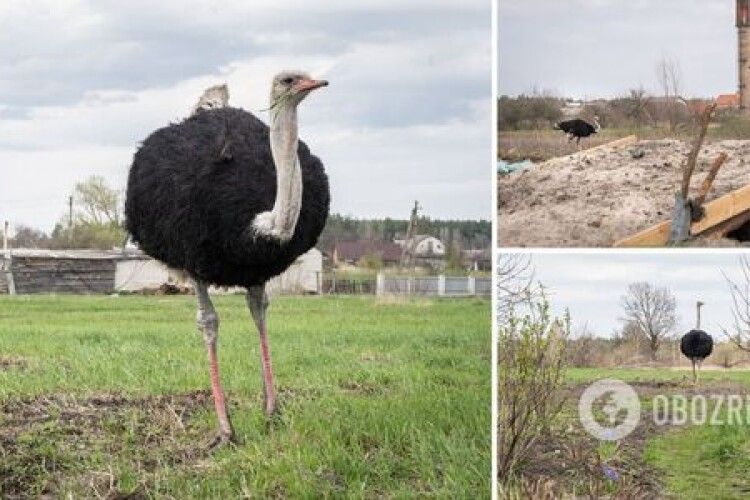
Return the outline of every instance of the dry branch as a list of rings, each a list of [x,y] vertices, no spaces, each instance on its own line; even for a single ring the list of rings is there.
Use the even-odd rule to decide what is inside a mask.
[[[711,119],[713,113],[718,103],[714,102],[704,109],[701,118],[701,127],[698,135],[695,139],[693,146],[688,156],[687,161],[683,169],[683,176],[681,190],[682,195],[684,200],[687,200],[690,181],[696,165],[698,156],[707,132]]]

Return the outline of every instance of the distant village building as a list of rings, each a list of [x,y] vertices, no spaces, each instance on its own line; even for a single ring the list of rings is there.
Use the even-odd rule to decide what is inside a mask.
[[[405,260],[411,265],[419,267],[428,267],[437,270],[445,269],[446,248],[444,243],[439,239],[430,235],[417,235],[407,241],[401,240],[397,241],[400,245],[407,258]]]
[[[739,109],[740,105],[740,96],[736,93],[731,94],[723,94],[719,95],[716,99],[717,109]]]
[[[491,271],[492,267],[492,254],[491,249],[471,249],[471,250],[462,250],[462,261],[467,270],[472,271]]]
[[[357,265],[363,257],[370,256],[376,256],[381,259],[384,265],[398,265],[402,255],[402,250],[400,246],[394,243],[388,242],[365,240],[352,240],[350,241],[342,241],[336,242],[331,252],[331,256],[332,264],[336,267],[343,265]]]
[[[9,270],[17,294],[52,293],[99,294],[156,290],[165,285],[173,285],[179,287],[191,287],[190,279],[181,271],[171,269],[137,250],[120,251],[13,249],[10,260],[0,254],[0,270]],[[271,293],[282,294],[317,293],[320,289],[322,266],[322,255],[319,250],[313,249],[300,257],[283,274],[270,281],[267,287]],[[0,293],[8,293],[7,273],[0,272]]]

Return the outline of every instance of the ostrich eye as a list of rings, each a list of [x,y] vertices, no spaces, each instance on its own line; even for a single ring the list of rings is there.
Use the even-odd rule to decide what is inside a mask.
[[[294,82],[294,78],[292,77],[287,77],[283,79],[282,78],[281,83],[288,85],[293,83]]]

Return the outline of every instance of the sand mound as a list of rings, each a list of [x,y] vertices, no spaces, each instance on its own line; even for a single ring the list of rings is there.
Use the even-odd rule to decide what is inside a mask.
[[[529,169],[500,177],[498,182],[499,196],[499,240],[502,247],[609,247],[616,241],[670,218],[674,203],[674,193],[680,181],[682,164],[691,148],[689,143],[677,140],[652,140],[621,148],[601,148],[551,160]],[[719,173],[707,200],[711,200],[750,183],[750,166],[744,158],[750,159],[750,140],[728,140],[704,144],[691,184],[691,196],[696,193],[712,162],[723,151],[730,157]],[[645,156],[635,160],[630,151],[634,149],[644,150]],[[711,242],[711,246],[739,245],[736,241]]]

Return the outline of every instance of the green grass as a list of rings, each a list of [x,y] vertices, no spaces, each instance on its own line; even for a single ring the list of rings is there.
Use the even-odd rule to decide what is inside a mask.
[[[707,424],[672,429],[649,438],[643,456],[645,462],[657,469],[669,495],[675,498],[694,499],[737,499],[750,497],[750,426],[742,424],[712,426]],[[573,368],[568,371],[567,376],[570,383],[583,384],[604,378],[619,379],[628,382],[685,381],[690,372],[658,369],[629,369]],[[713,371],[706,370],[701,373],[701,381],[697,394],[711,394],[712,383],[731,381],[750,387],[750,370]],[[651,412],[652,400],[647,396],[641,400],[644,411]],[[677,392],[675,388],[666,387],[663,394],[668,395]],[[709,398],[709,416],[713,406]],[[722,421],[727,422],[725,413]]]
[[[688,379],[692,380],[692,373],[687,370],[678,370],[643,368],[572,368],[566,371],[566,379],[573,383],[585,383],[604,378],[618,379],[626,382],[665,381],[678,381]],[[750,387],[750,370],[743,370],[739,369],[726,371],[704,370],[700,372],[700,381],[731,381],[745,383]]]
[[[144,403],[149,397],[187,394],[209,387],[204,345],[196,330],[194,297],[54,297],[0,298],[0,358],[23,362],[0,370],[0,475],[6,474],[6,484],[23,485],[32,496],[49,491],[55,496],[92,496],[102,484],[118,493],[136,492],[148,496],[235,498],[239,496],[313,498],[409,497],[476,498],[489,496],[490,460],[490,303],[485,300],[391,301],[357,297],[276,298],[269,311],[269,327],[277,387],[283,409],[282,417],[269,427],[262,414],[257,336],[241,296],[216,297],[215,302],[220,318],[219,353],[224,387],[228,394],[240,445],[211,454],[201,452],[198,440],[216,426],[210,401],[188,414],[184,431],[162,421],[173,408],[164,402]],[[122,395],[132,403],[92,411],[90,415],[70,417],[65,394],[84,399],[102,393]],[[46,420],[7,422],[4,439],[2,414],[37,396]]]
[[[733,425],[711,426],[705,425],[671,433],[649,442],[644,454],[647,461],[660,469],[669,492],[677,498],[696,499],[734,499],[747,498],[750,493],[750,427],[743,425]]]
[[[498,131],[498,156],[511,162],[529,159],[533,161],[544,161],[576,152],[577,148],[574,142],[567,142],[565,134],[560,131],[549,128],[540,130]],[[598,134],[581,141],[582,147],[586,149],[634,134],[641,140],[677,139],[690,142],[697,134],[695,126],[683,126],[673,133],[669,132],[667,128],[645,126],[638,128],[619,127],[615,128],[606,127]],[[750,120],[740,117],[727,117],[715,121],[708,130],[707,135],[708,140],[750,139]]]

